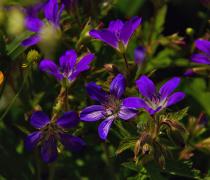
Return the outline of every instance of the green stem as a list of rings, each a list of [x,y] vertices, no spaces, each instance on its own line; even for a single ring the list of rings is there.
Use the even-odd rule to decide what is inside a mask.
[[[125,62],[127,73],[129,69],[127,58],[125,53],[123,53],[123,57]]]

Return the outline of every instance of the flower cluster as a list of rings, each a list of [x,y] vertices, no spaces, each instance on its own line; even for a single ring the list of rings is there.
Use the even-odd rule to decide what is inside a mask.
[[[152,116],[168,107],[181,101],[186,95],[182,92],[173,92],[180,83],[180,78],[175,77],[166,82],[158,91],[153,82],[146,75],[142,75],[136,82],[136,85],[143,98],[137,97],[125,97],[126,83],[127,79],[122,73],[118,73],[111,82],[109,92],[107,92],[100,86],[93,82],[89,82],[86,87],[87,92],[91,99],[97,101],[98,104],[86,107],[81,111],[79,117],[76,112],[70,111],[66,112],[60,117],[61,112],[64,110],[63,104],[64,100],[68,96],[63,96],[63,90],[56,100],[61,103],[59,107],[54,108],[51,120],[43,111],[37,111],[33,113],[30,119],[30,124],[38,130],[29,134],[25,141],[26,149],[31,150],[36,147],[40,147],[41,156],[44,161],[48,163],[54,161],[58,155],[57,146],[60,141],[66,149],[76,152],[82,150],[85,145],[84,141],[78,137],[68,134],[68,129],[76,126],[80,121],[87,122],[92,122],[102,120],[98,128],[99,137],[103,140],[107,139],[109,131],[113,123],[117,120],[127,121],[133,119],[138,115],[140,109],[144,109]],[[71,49],[66,51],[59,59],[59,66],[50,59],[43,59],[39,65],[39,69],[53,76],[59,81],[66,80],[69,82],[76,80],[80,73],[90,68],[90,64],[93,60],[95,56],[91,53],[86,54],[80,58],[77,58],[77,54],[75,50]],[[110,22],[108,29],[96,30],[90,30],[89,35],[94,38],[102,41],[124,54],[128,45],[130,38],[141,23],[141,18],[136,16],[125,22],[118,19]],[[39,20],[34,13],[26,17],[26,27],[35,34],[21,43],[25,46],[31,46],[41,41],[42,28],[47,24],[52,25],[54,29],[59,29],[59,21],[64,5],[59,8],[57,0],[50,0],[37,9],[41,10],[43,7],[46,21]],[[205,63],[209,62],[209,42],[202,40],[198,40],[195,45],[206,54],[197,54],[193,57],[193,61]],[[135,61],[137,65],[141,65],[145,61],[146,53],[146,48],[139,46],[134,50]],[[61,1],[66,5],[70,6],[67,1]],[[61,87],[62,90],[66,87]]]

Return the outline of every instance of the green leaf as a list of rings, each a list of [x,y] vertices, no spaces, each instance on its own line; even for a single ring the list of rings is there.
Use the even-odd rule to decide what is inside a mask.
[[[116,8],[117,6],[120,10],[122,12],[126,15],[128,16],[132,16],[136,14],[140,7],[144,4],[145,0],[131,0],[133,1],[129,0],[118,0],[116,4]]]
[[[180,121],[181,120],[186,116],[187,116],[189,108],[190,107],[186,107],[177,112],[173,113],[168,113],[167,115],[168,119],[173,120]]]
[[[167,5],[164,5],[158,12],[155,19],[153,32],[154,32],[152,36],[152,41],[156,40],[162,32],[164,28],[165,19],[167,11]]]
[[[6,46],[7,54],[12,60],[14,60],[22,53],[28,48],[23,46],[22,47],[21,43],[24,39],[28,38],[32,33],[30,32],[26,32],[24,33],[23,33],[15,38],[13,41]]]
[[[116,153],[117,155],[128,149],[133,148],[134,148],[135,144],[137,140],[137,138],[130,137],[128,138],[124,138],[120,143],[119,147],[117,149]]]
[[[151,180],[167,180],[167,178],[165,178],[161,173],[161,169],[155,164],[156,163],[152,161],[148,163],[145,165],[145,167],[147,171],[150,176]]]

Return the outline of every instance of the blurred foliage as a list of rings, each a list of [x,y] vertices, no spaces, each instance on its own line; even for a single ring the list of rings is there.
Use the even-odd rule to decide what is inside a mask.
[[[208,121],[204,124],[199,121],[199,115],[202,111],[208,120],[210,116],[210,84],[209,71],[200,73],[193,77],[184,77],[184,73],[188,68],[203,67],[190,62],[190,57],[194,50],[193,40],[203,37],[209,38],[209,6],[198,0],[131,0],[78,0],[76,10],[71,12],[65,11],[62,15],[61,26],[62,32],[61,41],[56,42],[56,47],[51,48],[39,46],[35,46],[28,48],[21,46],[21,42],[32,34],[22,27],[25,15],[20,7],[26,7],[42,1],[20,0],[1,0],[0,5],[0,152],[0,180],[18,179],[22,180],[35,179],[64,179],[93,180],[113,179],[144,180],[150,179],[154,180],[171,179],[210,179],[210,138],[210,125]],[[104,68],[104,64],[114,64],[117,71],[124,72],[124,60],[111,48],[98,41],[91,39],[88,34],[89,30],[97,27],[103,23],[106,28],[109,21],[115,19],[127,19],[135,15],[141,16],[144,22],[134,35],[128,46],[127,55],[130,68],[130,78],[127,84],[126,95],[134,96],[138,94],[135,88],[133,88],[135,80],[142,74],[148,74],[159,86],[166,80],[174,76],[183,76],[179,90],[186,93],[185,100],[169,109],[165,115],[159,118],[173,120],[170,125],[184,126],[187,133],[183,136],[178,133],[178,141],[183,138],[184,146],[178,146],[172,136],[172,141],[166,141],[164,136],[169,130],[164,126],[159,136],[158,143],[167,145],[171,152],[166,158],[158,157],[158,162],[150,157],[146,157],[145,162],[133,161],[136,142],[139,138],[139,132],[147,126],[149,116],[144,112],[140,112],[140,115],[133,120],[123,124],[117,121],[111,130],[108,140],[104,142],[99,139],[97,132],[98,123],[80,123],[76,133],[81,136],[87,143],[87,147],[82,153],[78,154],[60,150],[61,155],[55,163],[47,165],[41,161],[37,149],[32,153],[25,151],[23,141],[27,134],[33,130],[28,121],[33,110],[41,108],[46,112],[51,113],[52,106],[59,92],[59,84],[51,77],[39,71],[38,66],[38,61],[43,58],[50,58],[57,61],[59,56],[68,49],[75,48],[77,52],[81,54],[88,51],[95,53],[96,57],[90,70],[82,74],[72,86],[70,90],[69,101],[71,110],[79,111],[88,105],[93,103],[88,96],[85,87],[86,82],[94,81],[108,89],[110,80],[116,74]],[[146,47],[146,59],[140,70],[136,67],[133,56],[134,50],[139,45]],[[37,53],[34,59],[30,56],[31,51]]]

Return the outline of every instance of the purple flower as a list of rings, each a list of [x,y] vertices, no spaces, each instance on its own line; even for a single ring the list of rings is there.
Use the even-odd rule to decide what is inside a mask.
[[[90,68],[89,64],[91,63],[94,58],[94,55],[90,53],[88,53],[84,56],[78,61],[77,60],[77,55],[75,51],[73,50],[68,50],[70,51],[66,51],[65,54],[62,55],[59,60],[60,67],[59,67],[51,60],[49,60],[45,59],[40,62],[39,68],[43,71],[47,72],[49,74],[53,75],[57,80],[61,80],[64,78],[69,79],[67,80],[72,81],[82,72],[89,69]]]
[[[145,53],[145,48],[141,46],[137,46],[139,47],[135,48],[134,53],[134,58],[135,62],[137,65],[141,65],[145,59],[146,51]]]
[[[198,63],[202,64],[206,64],[210,65],[210,42],[206,40],[203,40],[199,39],[201,40],[196,40],[195,43],[196,48],[200,50],[201,51],[203,51],[199,54],[194,54],[192,57],[192,61]]]
[[[127,21],[125,22],[124,22],[118,19],[118,20],[111,21],[109,24],[109,26],[107,29],[97,30],[91,30],[89,33],[91,37],[98,39],[104,42],[121,52],[124,52],[128,44],[129,40],[134,32],[139,26],[141,22],[141,18],[140,18],[136,16]]]
[[[180,82],[180,78],[175,77],[168,81],[160,88],[158,92],[154,84],[147,76],[143,75],[144,76],[141,76],[139,80],[136,81],[136,84],[139,90],[139,91],[144,97],[143,99],[138,97],[131,97],[124,99],[123,104],[124,106],[134,108],[143,108],[149,112],[152,115],[159,111],[176,103],[177,103],[182,100],[185,96],[184,92],[180,92],[172,93],[177,86],[178,86]]]
[[[30,134],[29,134],[25,140],[25,145],[26,149],[30,151],[36,147],[36,146],[40,146],[40,150],[41,156],[44,162],[49,163],[55,160],[56,160],[58,154],[57,149],[57,142],[60,141],[66,149],[75,152],[81,151],[85,145],[84,141],[78,137],[70,135],[66,133],[69,128],[73,128],[74,127],[78,124],[79,120],[78,115],[74,112],[72,111],[64,113],[56,122],[49,119],[49,118],[45,113],[41,111],[38,111],[33,113],[30,119],[30,123],[33,127],[37,129],[38,130],[34,132]]]
[[[23,41],[22,44],[24,46],[31,46],[36,44],[40,42],[42,38],[42,30],[45,26],[50,24],[54,29],[59,29],[59,22],[61,14],[64,8],[64,5],[62,4],[60,9],[58,8],[58,4],[57,0],[49,0],[44,6],[44,11],[45,17],[47,20],[47,22],[46,23],[40,19],[32,15],[27,16],[25,21],[26,27],[29,31],[36,33]],[[33,12],[32,14],[34,14]]]
[[[87,86],[87,91],[90,97],[94,100],[98,101],[101,105],[93,105],[85,108],[80,114],[80,119],[83,121],[91,122],[93,121],[97,121],[101,119],[104,119],[98,128],[98,132],[101,139],[106,140],[108,133],[113,122],[116,118],[119,118],[126,121],[132,118],[137,115],[137,110],[133,108],[128,108],[122,105],[122,97],[124,93],[125,89],[125,79],[123,75],[122,74],[118,74],[113,80],[111,83],[110,88],[110,93],[105,92],[101,87],[97,85],[94,82],[90,82]]]

